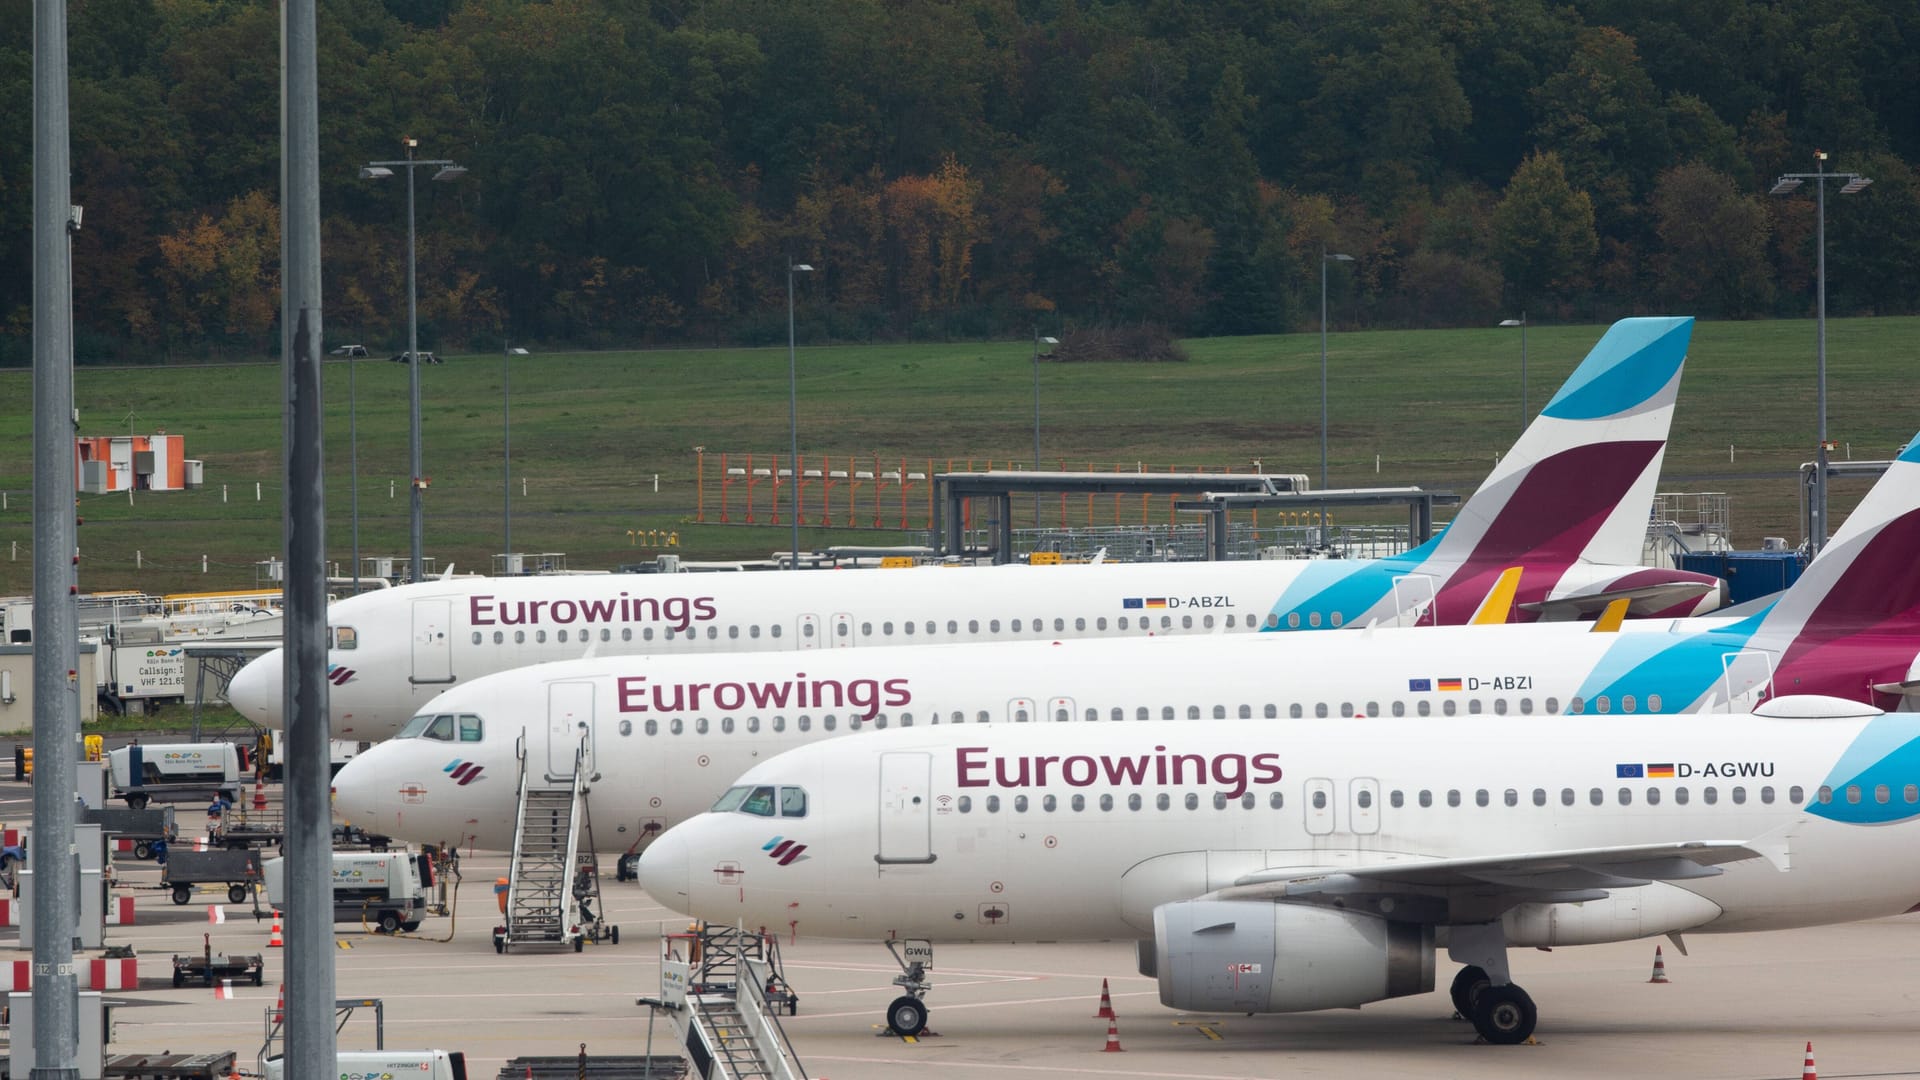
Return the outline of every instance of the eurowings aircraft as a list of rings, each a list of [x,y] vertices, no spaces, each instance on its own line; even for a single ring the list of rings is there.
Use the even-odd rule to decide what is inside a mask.
[[[1464,966],[1449,990],[1457,1008],[1489,1043],[1521,1043],[1535,1030],[1536,1004],[1508,975],[1507,948],[1546,948],[1684,934],[1774,930],[1899,915],[1920,902],[1920,719],[1831,698],[1781,697],[1754,715],[1700,717],[1683,724],[1645,714],[1542,721],[1509,715],[1438,721],[1384,716],[1293,728],[1258,721],[916,728],[803,746],[750,769],[704,814],[669,830],[641,856],[639,878],[654,901],[708,921],[835,938],[943,942],[1137,939],[1140,972],[1157,978],[1161,1002],[1176,1009],[1221,1012],[1289,1012],[1348,1007],[1434,989],[1437,947]],[[908,970],[886,1018],[895,1032],[914,1034],[925,1024],[925,971]]]
[[[411,840],[511,849],[520,778],[572,777],[577,753],[588,760],[595,847],[608,853],[632,849],[706,807],[741,772],[780,751],[847,732],[935,725],[1061,721],[1258,720],[1283,733],[1387,722],[1454,724],[1532,722],[1560,732],[1576,717],[1601,717],[1600,726],[1644,716],[1744,712],[1776,694],[1832,696],[1893,709],[1915,685],[1920,625],[1920,440],[1916,440],[1874,487],[1799,580],[1766,610],[1744,618],[1628,622],[1612,633],[1577,623],[1357,630],[1348,633],[1105,640],[676,657],[621,657],[561,662],[480,678],[431,701],[396,738],[361,755],[337,775],[335,812],[356,825]]]
[[[1452,625],[1471,619],[1503,571],[1524,570],[1512,611],[1520,621],[1579,618],[1625,597],[1634,616],[1698,614],[1723,602],[1722,584],[1707,575],[1638,565],[1693,320],[1673,317],[1627,319],[1613,325],[1442,535],[1401,556],[1375,561],[1268,561],[769,574],[440,579],[345,599],[328,609],[330,712],[334,737],[376,741],[393,735],[422,704],[444,690],[493,672],[579,657],[808,650],[885,645],[1310,630],[1391,621]],[[275,650],[249,664],[233,679],[228,698],[243,716],[280,727],[283,655]]]

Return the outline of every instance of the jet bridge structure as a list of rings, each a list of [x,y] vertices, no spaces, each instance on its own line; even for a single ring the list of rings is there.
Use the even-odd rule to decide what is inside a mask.
[[[1244,493],[1213,489],[1191,499],[1175,501],[1175,511],[1205,514],[1210,562],[1227,559],[1228,513],[1233,510],[1272,509],[1304,511],[1325,507],[1329,511],[1361,507],[1404,505],[1408,514],[1409,543],[1415,547],[1428,541],[1434,534],[1434,507],[1442,505],[1458,505],[1462,498],[1451,491],[1431,491],[1417,486],[1309,491]]]
[[[1247,473],[1106,473],[992,470],[983,472],[939,473],[934,479],[936,493],[934,533],[942,553],[949,556],[991,555],[991,561],[999,565],[1012,562],[1012,506],[1015,496],[1069,495],[1204,496],[1210,493],[1273,495],[1306,490],[1305,476]],[[970,500],[985,506],[991,537],[988,552],[965,551],[965,503]]]
[[[662,935],[661,998],[638,1001],[667,1012],[677,1043],[685,1050],[694,1075],[710,1080],[806,1080],[806,1074],[778,1018],[779,1011],[795,1012],[798,1003],[781,969],[777,940],[766,932],[695,924],[687,933]]]

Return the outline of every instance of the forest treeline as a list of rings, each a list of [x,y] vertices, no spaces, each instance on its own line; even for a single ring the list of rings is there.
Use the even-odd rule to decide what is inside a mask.
[[[405,179],[360,180],[361,163],[405,156],[401,136],[469,170],[454,183],[417,176],[422,347],[496,349],[503,339],[581,346],[780,341],[785,333],[788,258],[817,267],[796,285],[803,339],[1018,336],[1098,323],[1161,322],[1182,335],[1269,332],[1316,325],[1323,251],[1353,256],[1328,268],[1335,323],[1350,326],[1483,325],[1524,312],[1535,321],[1661,310],[1728,318],[1808,314],[1814,304],[1815,192],[1769,197],[1776,175],[1825,168],[1871,176],[1864,194],[1827,196],[1828,310],[1845,315],[1920,311],[1920,5],[1869,0],[1573,0],[320,0],[320,75],[325,317],[329,340],[398,348],[406,321]],[[86,223],[73,242],[77,350],[82,363],[270,355],[278,351],[279,5],[271,0],[72,0],[69,15],[73,189]],[[0,0],[0,359],[26,363],[31,319],[31,0]]]

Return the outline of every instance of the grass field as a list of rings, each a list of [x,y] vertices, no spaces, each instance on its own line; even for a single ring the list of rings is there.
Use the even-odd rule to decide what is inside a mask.
[[[629,530],[675,530],[687,558],[763,557],[789,543],[786,528],[695,523],[695,446],[714,454],[784,454],[788,441],[787,356],[778,349],[553,354],[515,358],[511,378],[514,549],[566,552],[571,566],[603,568],[654,554],[633,546]],[[277,363],[196,368],[79,369],[75,395],[84,434],[164,431],[186,435],[187,456],[205,460],[207,487],[195,492],[81,497],[82,588],[169,592],[249,586],[257,562],[281,553],[281,371]],[[1188,364],[1039,366],[1043,456],[1047,464],[1245,467],[1258,458],[1269,472],[1318,472],[1320,339],[1318,334],[1190,340]],[[1417,484],[1470,492],[1521,429],[1518,332],[1490,330],[1334,333],[1328,338],[1331,485]],[[809,347],[798,351],[799,441],[802,457],[1031,462],[1034,370],[1028,342]],[[1736,543],[1755,547],[1763,534],[1799,538],[1796,483],[1776,476],[1811,458],[1815,437],[1815,325],[1810,321],[1702,323],[1695,330],[1662,490],[1732,493]],[[422,370],[428,555],[481,571],[502,544],[502,360],[496,356],[455,356]],[[1920,370],[1920,318],[1829,320],[1829,427],[1843,457],[1886,458],[1920,428],[1920,408],[1906,382]],[[404,555],[408,546],[406,367],[376,359],[353,364],[361,553]],[[31,591],[31,373],[0,371],[0,491],[0,595]],[[326,365],[328,552],[345,568],[351,550],[348,361]],[[1602,326],[1531,326],[1527,332],[1529,404],[1538,411],[1604,330]],[[898,542],[898,533],[804,529],[802,544]],[[1836,521],[1868,486],[1848,480],[1833,489]]]

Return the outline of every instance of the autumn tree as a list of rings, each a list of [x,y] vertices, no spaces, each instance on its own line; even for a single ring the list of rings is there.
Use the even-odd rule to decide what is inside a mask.
[[[1516,300],[1524,304],[1536,298],[1566,298],[1582,283],[1597,249],[1593,202],[1586,192],[1573,188],[1558,156],[1550,152],[1528,156],[1515,172],[1492,216],[1494,251]]]

